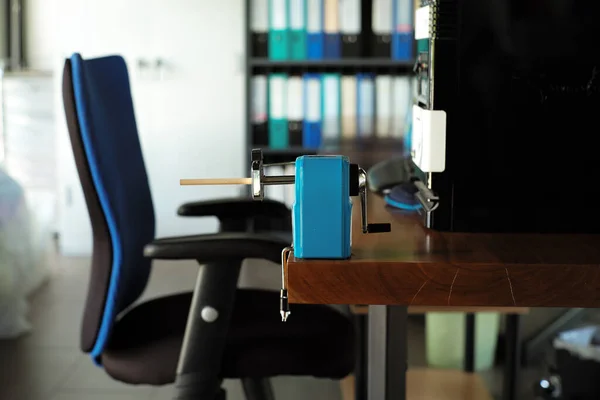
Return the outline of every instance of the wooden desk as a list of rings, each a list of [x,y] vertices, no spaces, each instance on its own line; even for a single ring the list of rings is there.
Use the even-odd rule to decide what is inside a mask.
[[[397,306],[459,307],[600,307],[600,235],[468,234],[435,232],[424,228],[417,217],[386,208],[383,199],[370,194],[368,208],[369,222],[392,222],[392,232],[384,234],[361,234],[360,206],[354,206],[353,223],[353,257],[349,260],[301,260],[291,256],[286,265],[286,279],[290,303],[337,304],[360,304],[377,305],[369,311],[368,332],[368,375],[376,378],[365,387],[357,388],[357,393],[368,393],[369,398],[402,399],[410,392],[410,375],[404,376],[406,366],[405,329],[406,308]],[[503,399],[515,400],[518,376],[516,368],[520,365],[518,313],[507,315],[507,337]],[[364,382],[366,377],[362,376],[356,383]]]
[[[290,257],[286,267],[286,276],[290,303],[446,306],[543,307],[600,307],[600,235],[475,234],[441,233],[425,229],[416,217],[386,208],[382,198],[370,194],[368,208],[370,222],[392,222],[392,232],[383,234],[364,234],[360,232],[360,207],[355,203],[353,218],[353,257],[349,260],[303,260]]]

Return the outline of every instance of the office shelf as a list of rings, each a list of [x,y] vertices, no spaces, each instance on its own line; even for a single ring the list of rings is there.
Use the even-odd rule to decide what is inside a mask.
[[[402,150],[402,142],[401,138],[391,137],[380,137],[370,136],[368,137],[359,137],[350,139],[344,138],[340,140],[325,140],[319,149],[313,149],[300,146],[293,146],[279,149],[270,148],[266,145],[255,144],[250,146],[251,149],[255,148],[259,148],[263,150],[263,154],[307,154],[314,154],[323,152],[357,150]]]
[[[248,150],[248,154],[250,154],[251,150],[259,148],[262,149],[263,155],[263,159],[264,163],[269,164],[274,163],[289,162],[294,160],[298,157],[304,155],[312,155],[317,154],[318,150],[314,149],[309,149],[301,147],[292,147],[281,149],[273,149],[266,146],[256,145],[252,145]]]
[[[389,59],[365,58],[318,60],[294,60],[276,61],[265,58],[253,58],[249,60],[250,66],[254,68],[303,68],[310,69],[333,68],[391,68],[411,71],[414,65],[414,61],[401,61]]]
[[[255,145],[251,145],[247,152],[250,154],[251,149],[262,148],[265,163],[275,163],[292,161],[296,158],[303,155],[326,154],[340,154],[348,156],[352,162],[356,162],[367,168],[382,160],[401,155],[403,151],[402,141],[397,138],[386,138],[369,137],[365,138],[345,139],[344,140],[332,142],[326,142],[318,149],[312,149],[301,147],[292,147],[280,149],[272,149],[267,146]]]

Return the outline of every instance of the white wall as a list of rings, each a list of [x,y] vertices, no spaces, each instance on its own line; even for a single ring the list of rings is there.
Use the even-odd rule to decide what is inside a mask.
[[[30,68],[38,70],[48,71],[52,70],[55,53],[56,30],[55,26],[57,22],[56,15],[57,9],[55,6],[58,0],[24,0],[24,23],[27,28],[24,37],[25,55]]]
[[[157,237],[210,232],[216,230],[216,221],[209,219],[189,219],[176,216],[176,208],[183,202],[239,195],[239,189],[234,187],[179,187],[179,179],[186,177],[229,177],[246,176],[244,137],[244,72],[242,66],[244,50],[243,2],[236,0],[223,0],[212,2],[188,0],[28,0],[34,3],[44,3],[38,11],[54,8],[54,22],[30,26],[29,37],[42,37],[51,28],[53,40],[30,41],[27,54],[30,60],[46,60],[50,53],[55,74],[55,87],[57,106],[57,136],[59,195],[59,229],[63,254],[89,254],[91,250],[91,230],[68,139],[60,94],[64,58],[75,52],[80,52],[84,58],[112,54],[122,54],[128,62],[139,129],[157,217]],[[139,69],[136,64],[143,59],[153,66],[158,58],[164,60],[168,68],[161,73],[155,68]]]

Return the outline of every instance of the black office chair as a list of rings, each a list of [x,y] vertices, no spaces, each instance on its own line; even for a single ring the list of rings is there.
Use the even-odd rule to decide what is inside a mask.
[[[289,210],[279,203],[239,200],[199,203],[183,206],[179,211],[189,215],[213,215],[219,218],[223,233],[154,240],[155,224],[153,205],[137,131],[126,64],[120,56],[113,56],[85,60],[77,53],[65,62],[63,81],[63,98],[70,138],[92,225],[94,240],[91,277],[82,328],[81,348],[113,378],[131,384],[161,385],[175,382],[179,399],[225,399],[221,383],[223,378],[240,378],[248,400],[272,398],[268,377],[280,375],[299,375],[338,379],[347,376],[354,368],[354,333],[351,320],[327,306],[293,305],[290,321],[283,323],[278,313],[279,293],[270,291],[236,289],[241,262],[247,258],[260,258],[279,263],[283,247],[289,244],[289,238],[246,232],[248,221],[288,218]],[[195,292],[178,293],[134,305],[147,284],[152,259],[196,259],[200,265]]]

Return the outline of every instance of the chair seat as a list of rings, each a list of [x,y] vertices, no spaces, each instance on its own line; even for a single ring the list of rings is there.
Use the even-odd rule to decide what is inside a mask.
[[[287,322],[282,322],[278,311],[279,292],[243,289],[237,291],[234,309],[220,374],[224,378],[257,378],[281,375],[298,375],[337,379],[347,376],[354,369],[354,345],[353,328],[351,320],[329,307],[320,305],[291,305],[292,314]],[[102,356],[102,363],[107,373],[117,380],[133,384],[161,385],[174,382],[178,360],[192,297],[191,291],[154,299],[133,307],[122,316],[116,324],[108,346]]]

